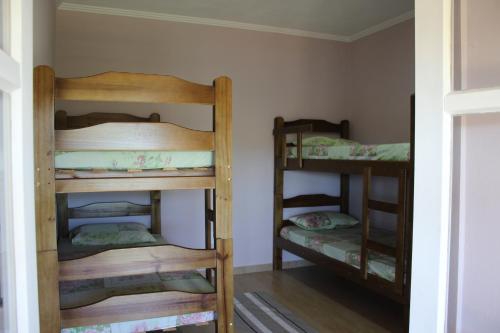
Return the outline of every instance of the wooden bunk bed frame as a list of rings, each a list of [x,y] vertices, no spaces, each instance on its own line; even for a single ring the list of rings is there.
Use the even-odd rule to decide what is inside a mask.
[[[194,83],[170,76],[110,72],[83,78],[56,78],[53,70],[46,66],[38,66],[34,74],[35,174],[36,220],[40,329],[42,333],[60,333],[60,328],[144,319],[203,311],[216,311],[217,317],[216,324],[217,332],[233,332],[232,204],[231,154],[232,150],[232,81],[226,77],[218,77],[211,86]],[[56,215],[62,221],[67,221],[67,193],[130,191],[151,191],[154,201],[159,200],[158,191],[175,189],[204,189],[206,199],[206,249],[189,249],[171,245],[147,246],[107,250],[84,258],[60,262],[58,258]],[[215,155],[215,171],[204,175],[169,173],[156,174],[142,173],[107,174],[69,178],[56,177],[54,157],[56,151],[75,151],[80,150],[198,150],[213,151]],[[208,279],[215,284],[215,292],[211,294],[194,294],[176,291],[116,296],[88,306],[60,311],[59,302],[59,281],[66,281],[197,269],[207,269]],[[95,114],[76,120],[55,112],[55,100],[187,104],[213,105],[213,132],[190,130],[170,123],[149,123],[139,119],[129,119],[134,123],[121,123],[116,119],[108,123]],[[155,205],[152,231],[159,231],[159,205]],[[63,235],[67,230],[67,223],[63,222],[59,231]],[[62,208],[56,209],[56,198]]]
[[[414,98],[412,97],[411,151],[409,161],[322,160],[302,159],[302,137],[305,132],[337,133],[341,138],[349,139],[349,123],[346,119],[337,125],[323,120],[314,120],[304,119],[286,122],[281,117],[275,118],[274,131],[275,170],[274,177],[274,223],[273,266],[274,270],[282,270],[282,251],[285,250],[309,261],[327,268],[339,275],[405,305],[405,310],[408,310],[410,293],[412,221],[413,215],[413,179],[414,157]],[[352,266],[282,238],[279,233],[283,227],[293,223],[283,219],[283,211],[288,208],[303,207],[340,206],[340,212],[349,214],[349,174],[361,174],[363,178],[362,231],[360,269]],[[322,194],[304,195],[284,199],[283,191],[284,183],[284,172],[289,170],[330,172],[340,174],[340,196],[331,196]],[[396,247],[391,247],[371,240],[369,236],[370,225],[369,210],[384,212],[397,215],[396,238]],[[377,201],[370,198],[372,176],[394,177],[398,179],[398,199],[396,203]],[[395,281],[391,282],[368,272],[368,250],[395,257],[396,261]],[[286,134],[297,134],[297,158],[287,158],[287,151]]]

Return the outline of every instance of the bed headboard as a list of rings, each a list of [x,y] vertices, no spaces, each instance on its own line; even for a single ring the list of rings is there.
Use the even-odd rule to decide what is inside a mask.
[[[58,193],[56,198],[57,204],[57,213],[58,231],[59,237],[68,237],[69,233],[69,219],[94,218],[119,217],[132,216],[151,216],[151,232],[154,234],[161,234],[160,199],[161,194],[160,191],[152,191],[150,197],[150,204],[144,205],[124,201],[116,202],[95,202],[82,206],[69,208],[68,204],[67,195]]]
[[[297,119],[299,120],[285,122],[282,117],[276,117],[275,120],[275,125],[274,134],[290,134],[312,132],[334,133],[339,134],[340,138],[349,139],[349,120],[343,120],[338,124],[329,122],[324,120],[312,119]]]

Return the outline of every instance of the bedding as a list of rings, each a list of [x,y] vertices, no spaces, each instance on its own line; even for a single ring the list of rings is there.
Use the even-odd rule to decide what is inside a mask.
[[[195,271],[160,273],[123,277],[60,282],[60,301],[61,309],[69,308],[91,304],[115,295],[133,294],[175,290],[196,293],[214,293],[214,288],[202,275]],[[202,312],[157,318],[90,326],[68,328],[62,329],[60,333],[128,333],[143,332],[153,330],[163,330],[181,326],[199,324],[215,320],[215,313],[211,311]]]
[[[364,145],[359,143],[346,141],[346,144],[338,144],[332,145],[324,144],[320,144],[308,146],[303,145],[302,150],[302,155],[303,159],[316,159],[333,160],[337,159],[344,160],[369,160],[392,161],[408,161],[410,158],[410,144],[408,143],[369,145]],[[293,146],[287,146],[287,154],[288,158],[297,158],[297,147]]]
[[[55,151],[55,169],[80,170],[87,170],[98,169],[115,171],[138,170],[146,170],[194,168],[205,168],[214,166],[214,155],[212,151],[110,151],[77,151],[67,152]]]
[[[288,219],[299,227],[303,229],[310,230],[325,230],[332,229],[340,227],[350,227],[355,225],[359,223],[356,219],[348,215],[337,212],[329,211],[318,211],[314,212],[310,212],[293,216]]]
[[[78,245],[99,246],[108,245],[140,244],[142,243],[153,243],[157,240],[149,233],[144,225],[139,223],[125,222],[127,223],[104,223],[88,224],[80,226],[70,232],[72,239],[72,245]]]
[[[281,237],[294,243],[320,253],[331,258],[335,259],[357,268],[360,268],[361,244],[361,240],[362,230],[360,225],[349,228],[315,231],[305,230],[296,226],[287,226],[281,229],[280,233]],[[373,251],[368,251],[368,272],[384,279],[395,282],[395,258]],[[370,239],[391,246],[395,246],[395,237],[394,233],[381,229],[372,227],[370,230]]]

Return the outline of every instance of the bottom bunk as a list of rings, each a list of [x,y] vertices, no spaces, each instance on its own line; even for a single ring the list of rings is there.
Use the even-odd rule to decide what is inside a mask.
[[[358,269],[360,269],[362,232],[362,227],[359,225],[353,227],[329,230],[315,231],[305,230],[297,226],[286,226],[280,230],[280,236],[284,239],[292,242],[301,246],[315,251],[328,257],[349,265]],[[395,268],[396,262],[395,258],[375,251],[368,251],[368,273],[392,282],[395,280]],[[371,227],[370,232],[370,238],[377,242],[391,247],[395,247],[396,239],[395,233],[384,229]]]
[[[63,329],[61,333],[79,333],[83,332],[108,333],[124,333],[143,332],[153,330],[165,330],[187,325],[199,325],[215,320],[216,296],[213,286],[200,274],[196,271],[160,273],[76,281],[65,281],[60,283],[60,303]],[[110,318],[120,319],[120,314],[128,319],[125,321],[109,322]],[[105,322],[95,325],[84,325],[85,321],[99,322],[101,320]],[[108,304],[117,298],[122,298],[120,305]],[[123,302],[123,298],[131,296],[131,302]],[[138,320],[130,320],[134,316]],[[135,314],[130,310],[135,309]]]

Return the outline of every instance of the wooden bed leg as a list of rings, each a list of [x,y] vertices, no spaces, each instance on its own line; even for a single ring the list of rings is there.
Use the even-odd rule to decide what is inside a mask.
[[[281,117],[276,117],[274,125],[274,159],[275,157],[274,166],[275,171],[274,176],[274,206],[273,229],[273,270],[277,271],[282,269],[282,249],[277,246],[276,242],[276,238],[279,237],[279,234],[283,225],[283,186],[284,176],[283,155],[287,153],[282,150],[286,147],[285,140],[285,136],[280,134],[279,130],[284,127],[284,119]]]
[[[214,219],[213,214],[211,214],[212,210],[212,191],[209,189],[205,189],[204,193],[205,195],[205,249],[211,249],[215,246],[212,241],[212,232],[216,233],[212,229],[212,219]],[[214,286],[213,271],[209,267],[206,271],[206,277],[209,282]]]
[[[217,239],[216,250],[217,248],[217,286],[216,284],[217,292],[217,333],[234,333],[234,321],[233,298],[234,294],[233,287],[233,258],[232,239]]]
[[[161,191],[151,191],[150,193],[151,215],[151,230],[153,234],[161,234]]]
[[[38,272],[38,289],[39,303],[40,331],[42,333],[60,333],[60,327],[59,294],[59,269],[57,251],[53,250],[52,251],[38,252],[37,258]]]

